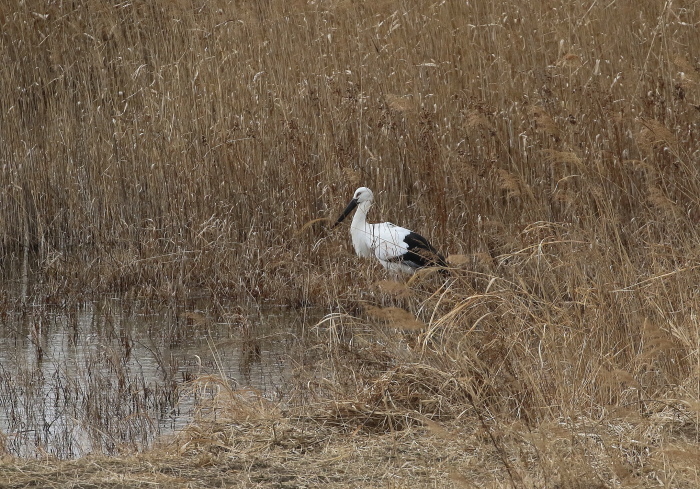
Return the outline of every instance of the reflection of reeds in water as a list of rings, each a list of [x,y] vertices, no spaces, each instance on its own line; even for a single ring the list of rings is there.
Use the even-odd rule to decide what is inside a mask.
[[[227,323],[215,324],[208,312],[191,310],[182,313],[161,309],[147,321],[139,307],[132,310],[133,315],[125,315],[119,301],[104,301],[84,310],[58,311],[36,307],[26,312],[6,311],[0,356],[0,427],[5,453],[30,457],[46,454],[65,459],[92,453],[116,454],[142,450],[149,447],[158,434],[182,427],[198,404],[207,400],[207,396],[194,398],[182,393],[182,386],[211,371],[231,382],[257,386],[271,396],[280,396],[276,390],[280,374],[271,363],[270,351],[278,355],[278,346],[271,346],[270,331],[277,335],[274,316],[266,317],[263,329],[253,325],[247,315],[239,313],[225,318]],[[284,327],[292,328],[292,319],[287,315]],[[263,343],[268,354],[263,358]]]
[[[6,316],[4,341],[15,335],[15,349],[3,349],[0,382],[0,399],[6,452],[31,457],[43,454],[63,458],[68,458],[92,452],[113,454],[123,451],[139,450],[149,445],[161,429],[154,420],[171,411],[178,399],[175,384],[147,379],[131,358],[134,341],[131,331],[120,324],[121,320],[106,313],[93,316],[89,313],[78,313],[73,325],[72,313],[64,315],[41,308],[35,308],[26,314],[24,324],[12,314]],[[31,333],[24,338],[22,334],[25,327]],[[28,348],[22,346],[25,341],[32,347]],[[16,362],[6,363],[14,357]]]
[[[153,423],[154,413],[169,411],[176,400],[167,386],[153,386],[143,378],[123,371],[123,366],[109,361],[111,372],[105,372],[103,357],[84,358],[83,370],[78,374],[67,367],[55,364],[55,368],[25,369],[12,374],[6,370],[1,383],[4,415],[3,423],[6,434],[5,451],[24,456],[36,456],[42,453],[62,458],[83,455],[89,452],[110,453],[138,450],[149,445],[159,430]]]

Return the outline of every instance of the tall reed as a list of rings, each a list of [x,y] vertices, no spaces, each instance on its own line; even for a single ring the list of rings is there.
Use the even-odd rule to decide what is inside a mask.
[[[128,289],[145,282],[166,293],[199,289],[304,301],[289,283],[301,273],[320,279],[333,268],[338,248],[348,250],[344,233],[331,234],[317,226],[296,234],[311,219],[334,216],[357,185],[368,185],[380,193],[375,218],[386,217],[420,229],[450,253],[513,251],[524,227],[536,222],[563,222],[610,249],[599,266],[628,268],[641,262],[664,269],[668,256],[660,247],[672,245],[676,264],[693,251],[697,216],[697,127],[698,81],[694,9],[648,2],[610,6],[545,1],[530,3],[451,2],[400,8],[390,2],[313,4],[280,2],[245,5],[227,2],[31,3],[2,7],[1,129],[4,197],[0,201],[2,256],[15,257],[26,247],[34,252],[31,269],[58,277],[74,277],[95,290]]]

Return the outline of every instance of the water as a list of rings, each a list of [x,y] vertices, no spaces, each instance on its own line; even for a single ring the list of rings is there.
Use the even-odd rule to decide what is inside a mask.
[[[205,374],[224,377],[234,388],[253,387],[269,399],[282,401],[291,371],[290,353],[299,345],[297,339],[305,323],[303,315],[285,310],[243,311],[234,306],[190,305],[185,312],[174,308],[153,311],[117,300],[104,300],[69,311],[44,307],[31,307],[24,312],[5,312],[0,317],[0,450],[23,457],[36,457],[48,454],[63,458],[79,457],[89,453],[117,453],[123,449],[138,450],[147,447],[158,436],[175,432],[191,421],[198,403],[208,394],[205,390],[188,388],[192,380]],[[227,311],[213,315],[212,310]]]

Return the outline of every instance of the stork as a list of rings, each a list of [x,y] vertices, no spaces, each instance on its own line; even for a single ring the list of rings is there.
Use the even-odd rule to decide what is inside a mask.
[[[374,197],[372,191],[366,187],[360,187],[355,192],[353,198],[332,227],[339,225],[352,211],[357,208],[351,224],[350,230],[353,246],[357,255],[361,257],[376,257],[384,268],[393,272],[402,272],[412,274],[418,269],[428,266],[447,266],[444,257],[422,236],[416,233],[388,222],[373,224],[366,222],[367,214],[372,205]]]

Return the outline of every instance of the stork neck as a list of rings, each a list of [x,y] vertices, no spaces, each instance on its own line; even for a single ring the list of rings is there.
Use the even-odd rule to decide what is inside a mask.
[[[372,205],[372,201],[366,201],[359,204],[353,217],[351,227],[358,228],[364,227],[366,223],[367,214]]]

